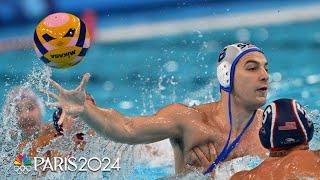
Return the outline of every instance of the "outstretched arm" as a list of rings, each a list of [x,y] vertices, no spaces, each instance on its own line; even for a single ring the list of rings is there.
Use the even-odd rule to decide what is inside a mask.
[[[183,126],[187,123],[180,123],[188,116],[190,119],[190,111],[194,111],[192,109],[182,105],[176,104],[170,105],[162,109],[154,115],[150,116],[130,117],[125,116],[118,112],[112,109],[103,109],[94,105],[85,99],[85,94],[84,90],[90,76],[87,72],[84,76],[78,88],[71,90],[64,90],[59,84],[52,80],[50,82],[59,92],[61,94],[57,95],[47,90],[47,94],[58,101],[54,103],[48,103],[49,106],[60,107],[64,110],[61,116],[62,122],[65,116],[66,115],[77,116],[84,121],[96,131],[104,136],[119,142],[131,144],[144,143],[149,143],[161,140],[167,138],[177,138],[182,137]]]
[[[112,139],[119,142],[131,144],[150,143],[162,140],[168,138],[178,138],[182,136],[182,127],[181,123],[182,116],[177,113],[182,110],[188,108],[184,106],[177,104],[170,105],[164,108],[159,111],[154,115],[149,116],[129,117],[122,114],[112,109],[102,109],[97,107],[90,104],[85,103],[85,107],[83,112],[78,116],[83,120],[100,134],[104,136]]]

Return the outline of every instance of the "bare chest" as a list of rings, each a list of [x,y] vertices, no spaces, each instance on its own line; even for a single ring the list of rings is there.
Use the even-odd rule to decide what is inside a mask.
[[[227,159],[227,160],[248,155],[265,155],[267,152],[267,150],[263,148],[263,147],[260,142],[259,137],[259,123],[257,122],[253,122],[246,130],[240,138],[239,136],[239,141],[236,141],[242,130],[242,129],[238,132],[232,133],[230,138],[229,145],[230,147],[233,142],[237,142],[234,149],[232,150]],[[207,122],[212,122],[207,124],[209,126],[213,128],[215,127],[215,136],[217,137],[215,140],[214,145],[218,154],[222,152],[223,148],[227,142],[228,137],[230,128],[230,124],[228,123],[218,122],[214,120],[210,121]],[[215,123],[211,123],[213,122],[217,122]]]

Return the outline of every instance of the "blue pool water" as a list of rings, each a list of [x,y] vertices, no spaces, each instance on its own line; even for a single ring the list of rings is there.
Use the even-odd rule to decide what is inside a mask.
[[[220,51],[225,45],[239,41],[239,36],[250,36],[249,40],[264,50],[269,63],[270,83],[271,87],[267,102],[280,98],[294,98],[306,107],[313,119],[316,127],[315,136],[311,143],[312,149],[320,149],[319,121],[320,95],[320,52],[320,20],[311,21],[295,23],[289,23],[278,25],[268,25],[237,29],[227,29],[215,31],[199,31],[171,36],[163,36],[150,39],[127,42],[118,42],[105,44],[101,43],[92,44],[83,62],[72,68],[65,70],[52,69],[52,78],[60,83],[65,87],[74,88],[78,85],[82,75],[86,72],[91,72],[91,77],[87,89],[97,101],[98,106],[113,108],[127,115],[142,115],[155,113],[161,107],[174,102],[189,103],[195,102],[204,103],[219,99],[219,91],[215,71],[217,58]],[[25,83],[34,68],[39,71],[44,70],[44,65],[36,56],[32,48],[23,50],[7,52],[0,55],[0,105],[2,106],[6,94],[13,86]],[[173,164],[159,167],[135,166],[134,173],[129,176],[133,179],[140,177],[148,177],[152,179],[173,175]],[[52,111],[47,109],[45,119],[49,121]]]
[[[212,89],[208,94],[218,98],[218,87],[215,81],[215,66],[218,54],[223,46],[238,41],[236,35],[240,29],[228,29],[219,31],[207,32],[196,31],[192,33],[130,42],[123,42],[108,44],[93,44],[83,62],[72,68],[65,70],[52,69],[52,78],[66,86],[72,88],[77,85],[83,73],[90,72],[92,76],[87,89],[96,99],[99,105],[106,107],[112,107],[131,115],[141,113],[141,103],[144,96],[149,91],[162,91],[144,100],[153,100],[155,109],[174,101],[181,102],[188,98],[188,94],[202,89],[211,83]],[[263,49],[269,61],[271,80],[276,90],[271,90],[269,101],[282,96],[294,98],[313,109],[319,107],[320,103],[317,99],[319,90],[319,62],[320,26],[320,21],[312,21],[308,22],[296,23],[247,28],[246,30],[250,35],[250,41]],[[40,68],[44,67],[43,63],[37,59],[32,48],[19,51],[12,51],[1,54],[0,68],[1,78],[1,103],[2,103],[7,90],[25,80],[27,75],[31,73],[33,66]],[[121,109],[118,104],[122,101],[131,101],[135,105],[130,109]],[[175,99],[169,98],[161,99],[161,95],[171,94],[176,93]],[[272,78],[274,74],[280,76],[280,80],[273,83]],[[161,84],[166,89],[158,89]]]

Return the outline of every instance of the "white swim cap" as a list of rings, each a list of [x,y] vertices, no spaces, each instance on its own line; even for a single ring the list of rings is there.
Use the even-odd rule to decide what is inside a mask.
[[[257,51],[263,53],[261,49],[252,44],[246,43],[238,43],[230,45],[229,45],[225,47],[221,53],[220,53],[217,66],[217,77],[220,84],[221,89],[231,93],[233,84],[234,79],[234,75],[235,67],[241,57],[242,57],[246,54],[253,51]]]

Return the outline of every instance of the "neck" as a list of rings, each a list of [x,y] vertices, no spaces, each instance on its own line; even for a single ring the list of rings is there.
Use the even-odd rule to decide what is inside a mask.
[[[245,105],[239,101],[239,99],[232,94],[231,95],[231,107],[232,113],[231,111],[232,117],[232,123],[233,131],[241,131],[247,123],[251,117],[255,110]],[[222,91],[221,94],[221,96],[222,110],[226,119],[229,120],[229,111],[228,102],[229,94],[226,92]]]
[[[288,149],[280,150],[270,150],[270,152],[269,156],[272,157],[283,157],[294,151],[301,150],[308,150],[309,148],[308,144],[301,144],[303,145],[298,145]]]

